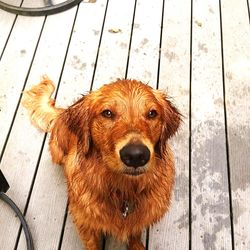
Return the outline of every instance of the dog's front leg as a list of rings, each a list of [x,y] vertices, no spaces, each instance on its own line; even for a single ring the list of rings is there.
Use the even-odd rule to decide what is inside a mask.
[[[141,235],[137,235],[139,236],[132,236],[129,238],[128,249],[129,250],[145,250],[145,248],[141,241]]]
[[[100,250],[101,248],[101,235],[100,233],[93,230],[87,229],[85,228],[81,228],[79,231],[81,239],[84,244],[85,248],[85,250]]]

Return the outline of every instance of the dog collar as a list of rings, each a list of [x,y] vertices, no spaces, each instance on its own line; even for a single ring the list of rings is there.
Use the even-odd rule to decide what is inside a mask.
[[[122,211],[122,216],[125,218],[130,214],[133,212],[135,207],[134,202],[126,200],[124,202],[123,200]]]

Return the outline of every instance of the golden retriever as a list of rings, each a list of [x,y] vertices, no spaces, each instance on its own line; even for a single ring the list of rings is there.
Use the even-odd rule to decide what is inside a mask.
[[[140,82],[135,80],[120,80],[103,86],[98,90],[91,92],[66,109],[57,108],[51,96],[54,90],[54,84],[45,76],[40,83],[24,93],[23,104],[29,111],[31,120],[36,126],[46,132],[51,132],[49,144],[53,162],[64,166],[64,171],[67,181],[69,201],[69,208],[81,238],[87,250],[98,250],[102,234],[108,234],[119,240],[128,244],[129,249],[138,250],[145,249],[140,239],[143,230],[159,220],[167,210],[170,204],[170,199],[174,181],[174,164],[173,157],[167,140],[176,133],[180,123],[181,115],[164,93]]]

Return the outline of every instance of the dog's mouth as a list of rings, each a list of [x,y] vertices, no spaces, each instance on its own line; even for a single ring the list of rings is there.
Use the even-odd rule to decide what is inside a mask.
[[[136,168],[136,169],[132,167],[126,167],[126,168],[123,173],[127,175],[134,176],[138,176],[144,174],[146,171],[144,167]]]

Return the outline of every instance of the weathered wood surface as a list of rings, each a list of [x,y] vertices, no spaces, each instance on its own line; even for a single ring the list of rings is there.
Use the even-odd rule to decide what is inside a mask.
[[[231,0],[229,4],[222,1],[222,20],[224,56],[224,63],[225,69],[224,73],[227,114],[227,122],[229,149],[229,161],[231,181],[233,217],[234,233],[235,249],[240,250],[250,249],[250,227],[249,223],[250,215],[250,207],[249,203],[250,191],[250,167],[249,163],[250,155],[250,70],[250,37],[249,14],[247,7],[246,1]]]
[[[129,62],[128,67],[127,78],[129,78],[141,80],[153,87],[156,87],[157,80],[159,51],[162,11],[162,1],[149,1],[137,0],[137,3],[134,22],[131,47],[129,57]]]
[[[102,38],[100,46],[94,79],[93,89],[96,89],[100,87],[104,84],[109,82],[114,81],[118,78],[124,78],[126,73],[126,67],[128,58],[130,37],[134,8],[135,4],[135,0],[121,1],[123,0],[110,0],[108,3],[107,15],[106,16]],[[117,9],[122,9],[122,11],[117,11]]]
[[[0,59],[1,59],[2,53],[4,48],[6,44],[10,33],[15,20],[15,15],[11,15],[1,10],[0,11],[0,31],[1,29],[0,38],[0,51],[1,51],[0,55]]]
[[[57,104],[65,107],[85,93],[117,78],[135,78],[156,87],[158,81],[160,89],[165,89],[182,112],[184,121],[178,134],[171,142],[176,158],[176,184],[173,194],[172,205],[167,215],[158,223],[150,229],[147,240],[144,232],[143,242],[148,244],[148,249],[230,249],[250,249],[249,229],[250,207],[248,200],[250,193],[249,145],[250,135],[249,121],[250,77],[250,47],[249,2],[245,0],[236,1],[186,0],[153,1],[131,0],[99,0],[93,4],[83,4],[66,12],[54,16],[33,18],[17,16],[0,10],[0,104],[0,132],[1,167],[11,186],[8,193],[25,213],[33,235],[36,249],[83,249],[71,217],[66,211],[67,201],[66,185],[61,168],[52,164],[48,150],[48,138],[32,126],[19,102],[23,88],[28,88],[39,81],[39,77],[45,73],[50,76],[58,87]],[[0,249],[13,249],[17,241],[17,249],[26,249],[23,232],[18,236],[19,222],[6,205],[0,202]],[[104,249],[122,250],[127,248],[108,238]],[[25,0],[23,4],[31,6],[33,0]],[[233,216],[231,222],[230,217],[231,211]]]
[[[191,91],[192,95],[191,107],[192,131],[191,160],[192,168],[191,172],[192,182],[192,188],[191,192],[192,200],[192,246],[198,249],[232,249],[229,198],[226,147],[225,138],[226,138],[225,131],[223,99],[222,68],[220,26],[219,1],[205,1],[194,1],[193,11],[192,72],[192,87]]]

